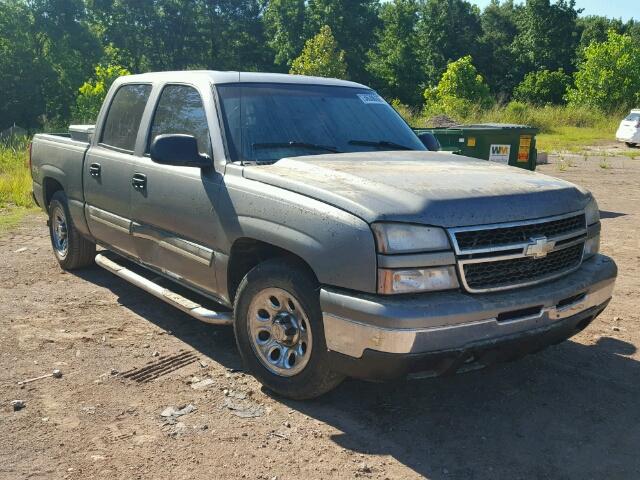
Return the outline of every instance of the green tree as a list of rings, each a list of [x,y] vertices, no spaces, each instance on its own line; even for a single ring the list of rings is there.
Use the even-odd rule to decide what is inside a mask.
[[[126,62],[122,65],[134,72],[154,70],[173,70],[202,68],[224,70],[263,70],[273,66],[273,55],[264,33],[264,0],[165,0],[143,1],[113,0],[86,0],[94,29],[99,35],[103,44],[111,44],[119,50]]]
[[[380,16],[383,26],[377,37],[377,47],[369,52],[369,62],[367,68],[374,78],[377,87],[385,96],[398,99],[405,104],[417,105],[421,99],[420,85],[424,77],[419,68],[418,43],[416,33],[416,27],[418,19],[418,0],[395,0],[382,7]]]
[[[33,13],[35,37],[42,55],[55,73],[53,79],[42,83],[46,105],[46,116],[50,119],[57,119],[61,121],[69,116],[77,88],[83,83],[102,54],[102,48],[98,40],[89,28],[85,6],[83,0],[29,0],[27,4]]]
[[[417,34],[419,42],[419,51],[420,65],[425,77],[427,85],[434,85],[446,69],[449,62],[471,54],[475,59],[478,55],[479,45],[478,40],[481,33],[480,10],[465,0],[425,0],[420,2],[420,20],[417,26]]]
[[[518,32],[513,44],[513,50],[519,65],[519,77],[515,80],[520,81],[526,72],[543,69],[555,71],[561,69],[570,73],[575,70],[575,55],[579,37],[577,23],[578,14],[582,11],[575,8],[575,0],[558,0],[553,4],[548,0],[527,0],[524,6],[518,10],[517,20]]]
[[[97,65],[95,68],[95,73],[93,77],[87,81],[79,88],[73,115],[74,120],[83,123],[91,123],[95,121],[105,97],[112,84],[118,77],[131,74],[128,70],[118,65]]]
[[[425,89],[424,96],[429,110],[439,109],[450,115],[459,116],[466,116],[473,111],[491,106],[492,100],[490,91],[483,78],[477,71],[472,62],[472,56],[465,56],[449,64],[437,86]]]
[[[372,38],[379,25],[378,9],[380,4],[379,0],[308,0],[305,22],[305,38],[310,38],[318,32],[322,26],[326,25],[330,27],[340,49],[345,50],[345,60],[348,66],[348,74],[351,79],[364,83],[369,83],[371,79],[366,69],[367,53],[372,47]]]
[[[300,52],[304,44],[304,30],[305,4],[304,0],[271,0],[267,6],[264,15],[264,22],[269,45],[275,54],[275,64],[280,67],[290,67],[293,60]]]
[[[593,42],[602,42],[607,41],[608,31],[613,29],[618,33],[625,33],[625,24],[619,19],[612,19],[602,16],[586,16],[577,19],[577,26],[579,34],[578,55]]]
[[[564,102],[564,98],[571,83],[571,77],[565,74],[563,70],[554,71],[544,70],[535,72],[531,72],[525,75],[524,79],[516,88],[514,92],[514,98],[519,101],[537,105],[552,104],[560,104]]]
[[[39,50],[39,46],[35,39],[33,14],[23,3],[15,2],[0,2],[0,131],[14,124],[31,129],[38,125],[38,116],[45,112],[45,100],[42,82],[46,80],[51,80],[55,79],[55,73]]]
[[[293,61],[290,73],[293,74],[338,78],[347,79],[347,66],[345,60],[345,52],[339,49],[330,27],[325,25],[316,36],[307,41],[300,56]]]
[[[567,98],[570,104],[591,106],[606,112],[611,112],[621,108],[632,108],[640,104],[640,46],[628,35],[621,35],[612,30],[608,34],[607,40],[601,43],[595,42],[588,46],[584,53],[584,59],[574,76],[575,87],[568,91]]]
[[[509,98],[517,82],[515,69],[516,59],[512,46],[517,32],[516,20],[517,8],[512,0],[508,0],[501,3],[497,0],[491,0],[490,4],[483,10],[481,17],[482,34],[479,39],[479,52],[475,58],[479,70],[484,76],[495,95],[503,99]]]
[[[32,129],[52,121],[61,121],[67,118],[77,90],[91,70],[91,62],[95,63],[101,54],[101,47],[89,28],[83,2],[79,0],[14,0],[0,2],[0,127],[16,124]]]

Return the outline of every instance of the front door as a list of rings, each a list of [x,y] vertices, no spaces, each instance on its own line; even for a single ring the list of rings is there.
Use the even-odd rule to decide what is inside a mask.
[[[91,234],[100,242],[114,249],[135,256],[135,249],[133,239],[130,233],[131,227],[131,215],[130,202],[133,153],[141,120],[151,89],[151,85],[143,84],[128,84],[120,87],[114,95],[101,131],[95,133],[101,137],[88,151],[84,167],[83,178],[85,197],[85,213]]]
[[[141,183],[132,191],[132,231],[138,257],[141,261],[162,271],[169,276],[215,295],[216,287],[213,246],[220,243],[215,239],[219,232],[215,205],[222,178],[213,168],[203,168],[164,165],[153,162],[148,154],[150,144],[156,136],[163,134],[192,134],[197,140],[200,153],[211,156],[211,142],[207,121],[200,93],[192,85],[165,85],[160,95],[151,123],[146,155],[137,157],[133,166],[133,176]]]

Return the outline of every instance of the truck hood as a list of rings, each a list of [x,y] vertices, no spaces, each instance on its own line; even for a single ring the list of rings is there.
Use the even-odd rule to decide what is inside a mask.
[[[244,177],[305,195],[352,213],[370,223],[377,221],[397,221],[418,223],[444,227],[454,227],[526,220],[566,213],[583,209],[591,198],[589,192],[566,181],[518,168],[446,153],[413,151],[393,152],[385,151],[307,156],[283,159],[271,165],[244,167]]]

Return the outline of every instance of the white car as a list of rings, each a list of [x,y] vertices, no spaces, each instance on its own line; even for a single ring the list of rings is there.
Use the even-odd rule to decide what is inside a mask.
[[[620,125],[616,133],[617,140],[625,142],[627,146],[632,147],[640,144],[640,109],[633,109],[625,119],[621,121]]]

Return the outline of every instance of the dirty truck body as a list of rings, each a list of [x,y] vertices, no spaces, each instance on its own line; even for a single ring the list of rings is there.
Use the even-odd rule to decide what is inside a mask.
[[[346,375],[379,381],[411,374],[437,375],[471,369],[519,357],[565,339],[586,327],[610,302],[616,274],[615,262],[598,252],[600,229],[598,206],[590,193],[568,182],[512,167],[427,150],[400,117],[371,89],[351,82],[298,76],[229,72],[164,72],[122,77],[110,89],[95,126],[72,127],[72,136],[40,134],[34,137],[31,154],[34,197],[49,214],[53,250],[63,268],[74,269],[95,262],[197,318],[214,323],[233,324],[239,350],[248,369],[269,388],[291,398],[311,398],[332,389]],[[95,256],[95,243],[105,249]]]

